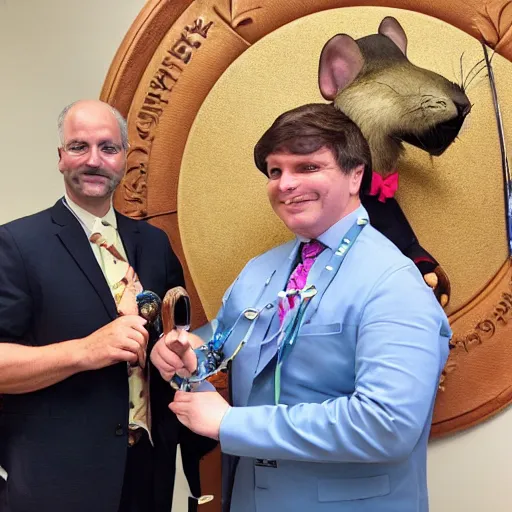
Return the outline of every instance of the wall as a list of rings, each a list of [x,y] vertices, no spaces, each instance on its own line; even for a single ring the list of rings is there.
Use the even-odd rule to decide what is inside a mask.
[[[55,126],[57,114],[64,105],[78,98],[98,97],[103,80],[116,50],[128,28],[144,4],[143,0],[0,0],[0,110],[2,117],[0,128],[0,223],[37,211],[52,204],[63,192],[62,181],[57,169],[57,136]],[[432,512],[510,512],[512,508],[512,477],[510,471],[512,456],[512,408],[494,419],[469,431],[431,444],[429,451],[429,480]],[[174,509],[179,512],[185,510],[186,486],[181,471],[178,477],[178,500]]]
[[[62,179],[57,167],[57,152],[58,138],[56,128],[56,118],[65,105],[79,98],[97,98],[110,64],[124,35],[144,4],[144,0],[0,0],[0,109],[2,121],[0,125],[0,224],[21,216],[30,214],[50,206],[63,194]],[[174,511],[186,511],[188,487],[180,470],[177,475]]]

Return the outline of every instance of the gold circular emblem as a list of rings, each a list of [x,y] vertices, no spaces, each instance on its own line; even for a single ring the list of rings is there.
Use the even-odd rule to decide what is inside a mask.
[[[101,97],[128,116],[130,143],[127,174],[115,198],[116,208],[131,217],[148,219],[166,231],[185,268],[195,327],[215,315],[223,292],[250,257],[290,237],[273,215],[267,203],[263,176],[253,168],[251,151],[258,137],[278,114],[301,103],[322,101],[317,84],[318,58],[323,45],[334,33],[345,32],[356,38],[375,33],[379,21],[388,14],[398,18],[409,38],[408,55],[412,62],[456,81],[483,57],[479,40],[485,40],[497,53],[492,60],[505,131],[512,134],[512,100],[506,86],[512,80],[512,11],[506,2],[473,0],[433,3],[428,0],[380,1],[380,7],[355,7],[353,2],[337,0],[273,2],[268,0],[216,1],[149,1],[124,39],[105,81]],[[463,429],[499,411],[512,400],[511,365],[512,271],[509,258],[500,147],[493,102],[487,79],[479,75],[467,93],[473,105],[469,124],[459,139],[440,159],[431,160],[426,154],[409,147],[399,169],[401,182],[398,199],[423,244],[441,263],[451,280],[452,296],[447,310],[454,333],[453,345],[436,403],[432,432],[435,436]]]

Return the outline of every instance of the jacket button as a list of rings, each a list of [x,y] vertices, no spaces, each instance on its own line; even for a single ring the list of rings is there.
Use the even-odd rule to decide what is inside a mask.
[[[116,427],[115,431],[115,435],[117,436],[121,436],[124,435],[124,431],[122,425],[120,424],[119,423]]]

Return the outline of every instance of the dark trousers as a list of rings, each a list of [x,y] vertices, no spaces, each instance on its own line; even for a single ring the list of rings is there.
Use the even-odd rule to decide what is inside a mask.
[[[216,446],[216,442],[206,438],[195,435],[191,431],[180,425],[175,415],[168,414],[162,422],[154,422],[153,431],[153,437],[155,444],[154,464],[155,472],[155,512],[169,512],[172,505],[176,467],[176,458],[177,446],[180,445],[182,458],[183,470],[189,486],[192,496],[199,497],[201,493],[200,476],[200,461],[202,457]],[[189,498],[188,512],[195,512],[197,508],[197,500]],[[180,510],[175,512],[184,512]]]
[[[177,444],[181,446],[183,470],[191,491],[192,496],[199,497],[201,493],[200,476],[200,459],[217,445],[216,441],[198,436],[180,424],[175,416],[167,409],[165,414],[162,418],[154,414],[152,435],[155,445],[153,449],[146,434],[133,446],[129,448],[119,512],[170,512],[172,507],[176,467],[176,460]],[[197,512],[197,499],[189,499],[188,512]]]
[[[121,499],[118,512],[171,512],[174,487],[176,466],[176,450],[177,444],[176,440],[172,440],[172,449],[162,450],[156,453],[145,433],[136,444],[128,449]],[[200,496],[199,467],[199,461],[191,455],[187,456],[187,449],[185,444],[183,459],[183,469],[193,495]],[[197,499],[189,498],[188,503],[188,512],[196,512],[198,506]]]
[[[154,459],[153,448],[146,433],[140,439],[134,446],[128,448],[127,461],[126,465],[120,504],[118,512],[149,512],[154,510],[154,489],[153,485],[154,479]]]

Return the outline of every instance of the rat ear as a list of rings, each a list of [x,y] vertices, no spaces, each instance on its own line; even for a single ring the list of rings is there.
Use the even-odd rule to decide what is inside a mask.
[[[407,37],[402,27],[398,21],[393,17],[388,16],[384,18],[381,22],[379,26],[378,33],[387,37],[392,40],[405,56],[406,55],[407,45]]]
[[[338,34],[329,40],[325,45],[321,53],[319,64],[319,86],[322,96],[328,100],[333,100],[339,91],[346,87],[354,80],[361,70],[364,64],[364,59],[360,50],[354,39],[345,34]]]

